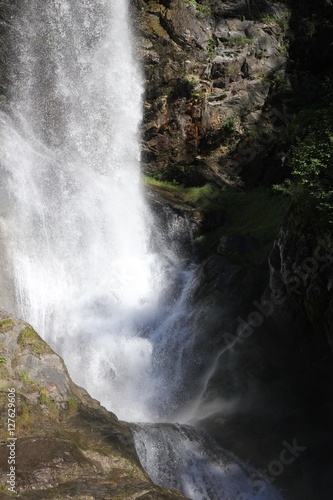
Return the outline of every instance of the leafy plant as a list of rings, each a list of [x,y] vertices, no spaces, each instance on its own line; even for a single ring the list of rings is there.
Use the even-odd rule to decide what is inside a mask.
[[[48,390],[46,388],[42,388],[39,393],[39,399],[40,403],[44,408],[47,412],[50,418],[54,419],[58,419],[59,413],[56,404],[49,396]]]
[[[7,373],[7,367],[6,369],[7,360],[4,356],[0,355],[0,378],[3,379],[8,378],[6,377]]]
[[[24,369],[24,370],[21,371],[19,375],[20,379],[21,382],[25,383],[34,384],[34,381],[31,379],[28,371]]]
[[[212,35],[207,42],[207,49],[211,57],[214,57],[216,53],[216,49],[218,45],[218,41],[216,37],[217,36]]]
[[[326,108],[304,110],[299,113],[293,123],[289,126],[288,131],[293,141],[288,156],[288,162],[291,168],[291,178],[287,180],[281,185],[275,186],[275,188],[291,195],[295,203],[316,211],[321,220],[333,224],[333,106]]]
[[[76,399],[73,397],[69,397],[67,401],[68,405],[68,409],[70,413],[76,413],[78,407],[78,403]]]
[[[14,321],[10,318],[6,318],[0,321],[0,330],[3,334],[4,333],[10,330],[14,327]]]
[[[203,18],[208,17],[212,15],[212,10],[207,1],[208,0],[186,0],[187,2],[191,4],[195,7],[196,15],[199,18]]]
[[[21,402],[18,408],[17,423],[17,429],[20,431],[24,430],[29,432],[32,428],[34,423],[34,419],[33,415],[28,406],[25,402],[21,401]]]
[[[276,17],[273,16],[266,13],[267,14],[263,14],[261,18],[261,21],[266,24],[273,24],[277,22],[277,21]]]
[[[35,331],[29,326],[26,327],[20,331],[20,333],[18,337],[18,342],[21,346],[26,347],[31,346],[34,351],[38,354],[41,354],[43,351],[43,345],[39,340],[39,338]]]

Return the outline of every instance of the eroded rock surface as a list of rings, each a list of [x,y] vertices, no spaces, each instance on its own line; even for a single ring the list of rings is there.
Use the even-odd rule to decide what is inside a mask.
[[[143,157],[147,173],[163,175],[169,179],[175,178],[190,184],[198,183],[203,178],[224,186],[240,183],[239,175],[246,166],[266,155],[271,146],[273,133],[281,124],[273,98],[279,84],[286,81],[285,71],[287,53],[284,41],[289,12],[285,5],[268,1],[262,2],[259,10],[249,2],[207,2],[136,0],[135,4],[139,10],[137,21],[139,46],[138,53],[143,63],[146,80],[145,112],[143,134]]]
[[[128,424],[119,421],[115,415],[107,411],[83,389],[75,385],[71,380],[62,359],[39,337],[29,325],[0,311],[0,396],[1,400],[0,457],[0,497],[6,499],[8,490],[8,439],[12,437],[8,433],[7,423],[8,413],[8,389],[15,388],[16,400],[16,428],[14,432],[16,439],[16,489],[19,497],[26,499],[41,499],[52,498],[61,500],[65,498],[82,499],[154,499],[158,500],[184,498],[180,495],[154,486],[141,467],[135,451],[132,435]]]

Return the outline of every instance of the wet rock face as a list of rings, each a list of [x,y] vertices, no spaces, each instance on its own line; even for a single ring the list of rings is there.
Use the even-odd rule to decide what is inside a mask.
[[[138,9],[137,19],[139,54],[143,64],[146,81],[145,112],[143,130],[143,159],[147,173],[159,173],[170,179],[182,177],[180,167],[187,169],[185,178],[180,180],[191,183],[191,173],[222,185],[236,183],[242,170],[257,157],[262,156],[270,149],[272,133],[279,124],[272,108],[272,96],[275,92],[277,79],[283,80],[287,54],[283,41],[289,13],[284,5],[267,1],[263,2],[260,10],[250,6],[252,2],[206,2],[205,4],[172,0],[168,1],[138,0],[134,3]]]
[[[154,487],[140,465],[134,447],[132,435],[128,425],[118,421],[115,415],[107,411],[88,395],[85,390],[76,386],[70,379],[64,363],[34,331],[30,326],[0,311],[0,392],[1,406],[0,451],[0,498],[7,498],[8,446],[9,433],[6,425],[8,416],[8,391],[14,389],[16,427],[14,431],[16,455],[15,459],[16,489],[19,497],[26,499],[52,498],[61,500],[68,496],[74,499],[130,499],[134,498],[163,499],[184,498],[175,493]]]
[[[282,228],[275,243],[269,259],[270,269],[270,288],[275,291],[282,290],[286,297],[296,305],[308,319],[317,337],[315,342],[324,346],[328,343],[333,352],[333,273],[332,266],[333,254],[332,236],[328,234],[319,236],[309,233],[296,237],[292,228],[285,224]]]

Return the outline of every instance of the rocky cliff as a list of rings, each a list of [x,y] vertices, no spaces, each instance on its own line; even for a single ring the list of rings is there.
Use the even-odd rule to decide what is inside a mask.
[[[82,499],[90,498],[115,500],[120,499],[175,499],[184,497],[153,485],[141,467],[135,451],[132,435],[128,424],[118,421],[115,415],[107,411],[84,390],[72,382],[63,362],[35,332],[29,325],[0,311],[0,396],[1,400],[0,495],[2,499],[10,498],[10,480],[15,484],[14,490],[19,498],[34,499],[52,498],[61,500],[65,498]]]
[[[286,2],[253,1],[243,2],[176,1],[138,2],[141,49],[147,81],[143,143],[145,171],[159,180],[173,181],[174,186],[155,182],[152,187],[180,204],[185,201],[196,213],[200,233],[196,241],[202,263],[198,276],[199,286],[193,299],[198,335],[196,341],[198,352],[221,352],[214,372],[207,386],[198,417],[222,445],[267,471],[268,466],[273,481],[282,486],[287,498],[330,498],[333,486],[331,479],[331,432],[333,375],[332,370],[332,250],[330,216],[316,200],[323,196],[331,205],[330,182],[332,148],[325,149],[325,163],[312,152],[331,140],[319,134],[308,146],[307,138],[318,125],[315,108],[331,109],[332,64],[328,54],[332,41],[332,2],[324,0],[316,3],[293,0]],[[290,466],[277,469],[285,441],[301,443],[302,452]],[[292,174],[293,187],[286,198],[276,197],[269,188]],[[208,181],[216,185],[214,189],[196,188]]]
[[[132,0],[133,16],[146,85],[142,136],[144,172],[148,175],[153,208],[158,212],[165,205],[175,208],[180,218],[185,212],[193,227],[199,267],[198,276],[199,286],[193,298],[198,335],[196,340],[198,353],[204,349],[220,355],[206,389],[197,421],[224,446],[268,472],[271,480],[284,488],[287,499],[332,498],[332,440],[330,426],[332,415],[332,284],[331,227],[315,224],[318,212],[303,211],[296,199],[288,212],[291,198],[274,195],[271,186],[290,176],[289,152],[303,140],[290,126],[300,110],[311,108],[323,91],[322,82],[331,81],[332,2],[250,0],[246,1],[184,0]],[[3,349],[0,366],[4,390],[14,382],[18,398],[18,441],[33,451],[31,460],[22,453],[17,482],[24,498],[63,498],[64,494],[102,498],[178,498],[174,494],[156,489],[140,469],[128,427],[104,410],[71,382],[59,358],[25,325],[4,315],[0,324]],[[0,92],[6,95],[6,63],[9,59],[7,35],[16,2],[2,1],[0,5],[1,55]],[[286,442],[289,446],[295,439],[302,451],[287,465],[280,462]],[[7,449],[3,448],[2,464],[5,468]],[[68,469],[75,472],[69,482]],[[5,405],[8,393],[2,391]]]
[[[222,186],[240,183],[240,173],[250,167],[254,161],[262,163],[272,146],[272,139],[275,132],[283,123],[284,118],[282,102],[275,98],[288,82],[285,72],[287,57],[285,38],[290,13],[285,4],[276,2],[239,2],[138,0],[134,3],[138,7],[139,55],[143,62],[146,81],[145,112],[143,130],[143,159],[145,171],[162,179],[179,181],[189,185],[196,185],[206,179]]]

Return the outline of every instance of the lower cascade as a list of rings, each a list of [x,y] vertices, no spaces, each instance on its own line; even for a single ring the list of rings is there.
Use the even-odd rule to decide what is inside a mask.
[[[281,496],[265,479],[262,475],[253,468],[242,462],[230,453],[218,446],[204,433],[186,425],[170,425],[166,424],[154,425],[146,424],[134,427],[134,433],[136,448],[142,464],[153,481],[157,484],[180,490],[189,498],[193,500],[209,500],[213,499],[234,500],[282,500]]]
[[[196,286],[196,266],[186,259],[178,245],[172,243],[185,231],[184,238],[190,238],[189,224],[177,214],[166,214],[168,233],[163,234],[146,201],[140,180],[140,127],[143,86],[140,68],[134,56],[134,39],[130,25],[129,2],[125,0],[47,0],[27,0],[23,2],[11,36],[16,59],[10,78],[12,83],[11,100],[6,110],[0,113],[0,142],[4,153],[1,168],[0,226],[2,241],[2,305],[31,324],[63,357],[75,382],[83,386],[98,400],[121,419],[132,422],[137,451],[143,465],[153,481],[160,485],[181,490],[191,500],[246,499],[280,499],[279,494],[256,471],[216,445],[204,434],[185,424],[192,421],[215,356],[195,353],[195,325],[190,299]]]

